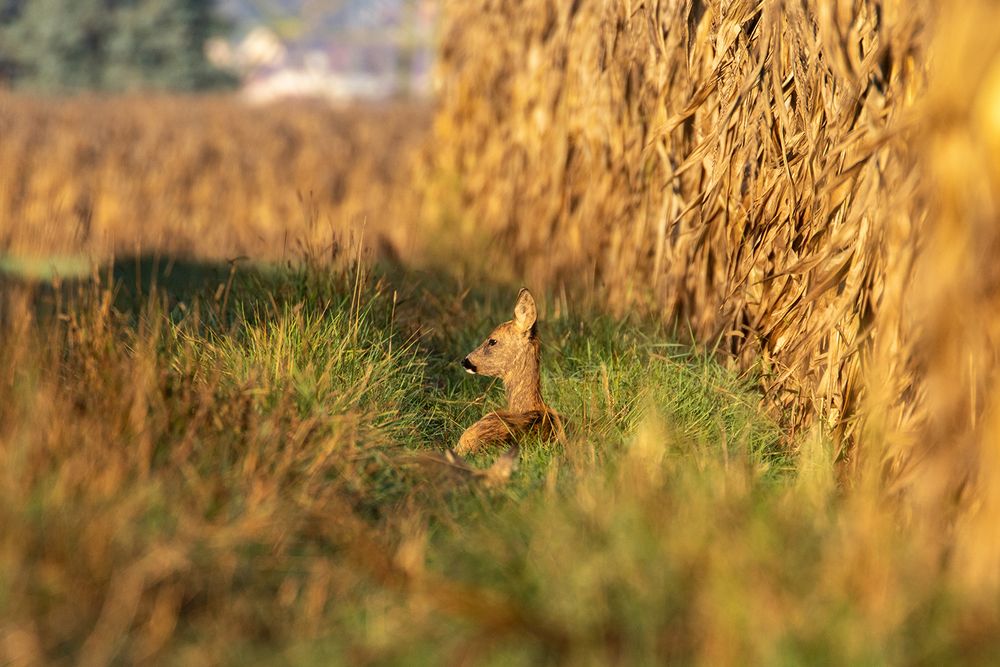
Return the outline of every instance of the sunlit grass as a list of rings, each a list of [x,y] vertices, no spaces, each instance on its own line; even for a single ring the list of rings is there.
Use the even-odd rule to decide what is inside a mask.
[[[101,288],[81,288],[59,315],[42,311],[36,324],[8,316],[6,326],[21,333],[3,352],[5,402],[0,411],[0,446],[7,464],[0,479],[0,577],[6,585],[0,603],[8,644],[50,663],[81,659],[194,663],[442,662],[467,654],[487,664],[702,663],[882,663],[983,652],[993,643],[959,642],[952,633],[965,615],[948,607],[951,594],[924,552],[894,529],[892,515],[838,496],[828,441],[818,434],[792,460],[781,430],[762,410],[751,377],[737,375],[658,325],[577,314],[542,319],[545,397],[567,422],[567,442],[524,441],[521,462],[507,488],[490,491],[418,457],[452,445],[463,427],[503,400],[496,386],[462,372],[455,360],[509,312],[500,287],[496,299],[460,298],[446,331],[419,334],[412,328],[438,284],[407,285],[400,295],[379,279],[315,269],[223,271],[194,291],[182,276],[154,281],[160,296],[118,293],[109,309]],[[473,460],[485,466],[497,452]]]
[[[180,274],[147,281],[155,292],[142,298],[120,286],[110,311],[100,288],[66,288],[78,295],[22,332],[14,347],[5,348],[7,403],[0,421],[0,437],[8,463],[3,483],[5,580],[24,569],[28,574],[3,599],[3,615],[12,626],[27,624],[47,659],[79,655],[117,656],[170,655],[222,633],[251,644],[277,632],[273,652],[291,641],[331,633],[349,644],[366,642],[365,630],[336,626],[321,632],[319,620],[333,613],[333,579],[322,585],[321,602],[310,602],[306,591],[320,563],[347,578],[359,609],[372,597],[404,595],[405,591],[379,593],[377,575],[349,553],[373,540],[393,550],[405,525],[436,525],[426,558],[433,562],[438,542],[446,553],[468,520],[484,528],[508,515],[547,505],[591,474],[612,475],[641,422],[668,415],[673,429],[698,447],[739,440],[777,452],[779,431],[758,411],[747,383],[703,357],[663,356],[664,332],[596,323],[580,336],[579,322],[557,321],[545,325],[550,339],[544,380],[552,403],[572,426],[567,452],[561,444],[526,441],[521,468],[508,488],[491,496],[406,462],[414,453],[443,451],[490,401],[477,400],[485,387],[450,361],[451,352],[429,346],[394,322],[394,298],[368,283],[354,291],[351,280],[297,269],[289,272],[220,272],[198,291]],[[474,340],[480,321],[508,317],[496,310],[453,327],[456,340]],[[213,609],[232,606],[232,625],[208,623]],[[113,624],[105,619],[107,604],[132,610]],[[175,630],[154,625],[161,615]],[[288,601],[271,610],[273,595]]]

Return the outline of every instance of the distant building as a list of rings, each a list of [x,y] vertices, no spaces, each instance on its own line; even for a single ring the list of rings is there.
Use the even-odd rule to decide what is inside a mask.
[[[280,67],[284,65],[288,57],[288,50],[286,46],[274,31],[264,27],[257,27],[250,32],[239,45],[238,56],[241,67],[251,69],[271,67]]]
[[[393,78],[362,73],[337,73],[329,68],[324,54],[315,54],[323,57],[308,59],[304,65],[283,67],[259,72],[245,82],[243,94],[249,102],[261,104],[286,99],[316,99],[334,103],[339,103],[360,99],[386,99],[396,91]]]
[[[216,66],[235,72],[242,79],[245,98],[254,103],[265,103],[283,99],[314,98],[336,103],[359,99],[384,99],[398,94],[425,95],[430,93],[432,60],[432,40],[437,4],[432,0],[421,0],[410,3],[393,1],[369,5],[359,2],[352,21],[339,24],[333,29],[283,32],[294,36],[283,38],[276,30],[260,25],[249,27],[243,38],[234,42],[215,40],[206,45],[207,58]]]
[[[288,59],[288,49],[275,32],[265,27],[257,27],[252,30],[235,46],[225,39],[215,38],[206,42],[206,55],[209,61],[217,67],[236,71],[243,74],[248,74],[260,69],[282,67]]]

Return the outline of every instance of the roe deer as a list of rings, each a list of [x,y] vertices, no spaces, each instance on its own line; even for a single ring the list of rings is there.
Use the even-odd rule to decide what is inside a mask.
[[[523,287],[518,295],[514,310],[514,319],[499,325],[482,344],[464,358],[460,364],[470,373],[500,378],[506,390],[507,408],[489,413],[464,431],[456,448],[458,454],[474,453],[487,446],[507,444],[513,446],[498,464],[506,465],[505,461],[517,458],[517,439],[529,432],[537,432],[548,438],[561,433],[561,425],[558,415],[545,404],[541,394],[540,371],[540,343],[537,335],[535,302],[530,292]]]

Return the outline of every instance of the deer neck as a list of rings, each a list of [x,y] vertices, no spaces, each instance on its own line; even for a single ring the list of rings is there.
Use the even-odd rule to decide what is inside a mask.
[[[504,378],[508,411],[520,413],[536,410],[545,410],[545,405],[542,399],[540,377],[540,357],[537,345],[533,345],[531,350],[520,358],[513,369]]]

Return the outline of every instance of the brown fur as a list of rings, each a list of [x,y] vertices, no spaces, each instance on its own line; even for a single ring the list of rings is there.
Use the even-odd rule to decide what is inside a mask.
[[[472,453],[486,447],[513,443],[529,432],[536,431],[547,438],[555,435],[557,417],[553,411],[546,409],[518,413],[507,411],[495,411],[485,416],[463,432],[456,450],[460,453]]]
[[[514,309],[514,319],[498,326],[485,341],[465,358],[461,364],[470,372],[499,378],[504,382],[507,398],[507,409],[492,412],[468,428],[462,435],[456,448],[457,453],[464,454],[480,451],[483,447],[517,443],[521,437],[530,432],[536,432],[551,438],[562,431],[558,415],[545,404],[541,393],[540,370],[540,343],[537,336],[535,302],[530,292],[522,287]]]

